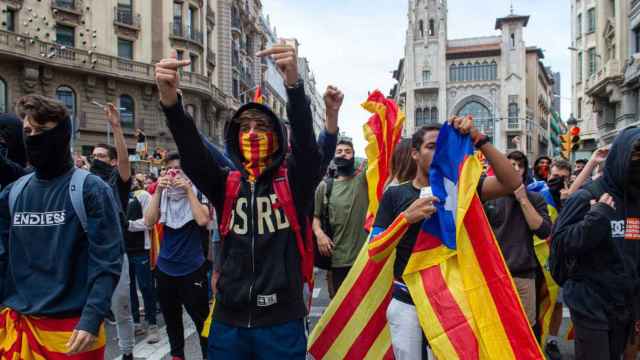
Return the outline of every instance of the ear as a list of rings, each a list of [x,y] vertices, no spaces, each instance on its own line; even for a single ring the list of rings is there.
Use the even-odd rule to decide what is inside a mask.
[[[418,161],[419,157],[419,152],[414,148],[412,148],[411,152],[411,156],[414,161]]]
[[[112,159],[111,162],[111,166],[115,166],[114,167],[118,165],[118,161],[116,159]]]

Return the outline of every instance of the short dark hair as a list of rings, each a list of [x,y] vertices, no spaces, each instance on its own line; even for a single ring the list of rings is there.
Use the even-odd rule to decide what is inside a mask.
[[[109,158],[113,160],[117,160],[118,159],[117,152],[115,147],[111,145],[103,143],[101,143],[96,145],[95,144],[94,148],[102,148],[107,150]]]
[[[343,145],[351,147],[352,151],[354,148],[353,143],[349,140],[345,139],[341,139],[337,142],[336,146]]]
[[[419,150],[424,141],[424,135],[431,131],[438,131],[441,129],[441,125],[438,122],[433,124],[425,125],[421,127],[412,135],[411,142],[413,149],[420,151]]]
[[[528,158],[522,151],[516,150],[511,152],[507,155],[507,159],[517,161],[520,165],[520,166],[524,168],[528,168]]]
[[[28,116],[38,123],[43,124],[49,121],[59,123],[69,118],[69,113],[66,107],[60,102],[51,98],[46,97],[39,95],[27,95],[19,98],[15,106],[15,111],[19,118],[24,119]]]
[[[580,164],[578,163],[585,165],[587,164],[588,160],[586,159],[579,159],[575,161],[575,164]]]
[[[165,165],[171,161],[178,160],[180,160],[180,154],[177,152],[170,152],[166,157],[164,163]]]
[[[555,167],[562,170],[566,170],[570,173],[573,171],[572,166],[570,162],[566,160],[562,159],[557,159],[552,163],[551,167]]]

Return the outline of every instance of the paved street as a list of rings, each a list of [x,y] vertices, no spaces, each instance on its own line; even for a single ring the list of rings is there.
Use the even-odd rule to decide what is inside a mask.
[[[171,359],[169,346],[163,322],[159,315],[160,334],[161,342],[153,345],[146,344],[145,337],[137,337],[134,352],[134,357],[138,359],[159,360]],[[313,304],[309,320],[311,328],[315,326],[323,312],[329,303],[329,297],[325,279],[325,275],[324,271],[317,271],[316,276],[316,287],[313,294]],[[185,312],[183,318],[185,326],[186,341],[185,346],[185,352],[186,358],[196,360],[201,359],[197,335],[193,324]],[[118,359],[120,355],[117,344],[115,326],[107,325],[108,344],[105,359]],[[573,354],[573,343],[564,341],[560,344],[564,359],[569,360],[574,359]],[[563,315],[564,320],[560,333],[565,335],[569,314],[566,308]]]

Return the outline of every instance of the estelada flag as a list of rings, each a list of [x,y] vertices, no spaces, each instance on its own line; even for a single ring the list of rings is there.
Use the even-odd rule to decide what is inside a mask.
[[[264,104],[264,97],[262,94],[261,87],[259,86],[257,86],[254,97],[254,101],[255,103]]]
[[[369,257],[368,244],[365,243],[346,278],[310,335],[308,343],[308,352],[315,359],[393,359],[390,334],[386,318],[386,310],[391,298],[391,292],[393,280],[393,266],[395,259],[395,251],[391,251],[380,261],[374,261]],[[386,98],[378,91],[374,91],[362,106],[373,114],[364,126],[365,137],[368,143],[365,150],[368,162],[367,177],[369,192],[368,224],[372,225],[389,173],[389,165],[393,151],[400,137],[405,118],[404,114],[392,100]]]
[[[551,319],[554,311],[560,288],[551,275],[548,263],[550,252],[550,246],[551,238],[545,239],[541,239],[534,235],[534,250],[543,275],[542,282],[539,287],[536,295],[537,309],[537,322],[540,327],[540,337],[542,345],[546,343],[546,339],[549,334]],[[552,224],[554,224],[558,216],[558,208],[551,194],[547,184],[543,181],[536,181],[527,186],[527,190],[533,192],[540,194],[545,200]]]
[[[433,193],[440,201],[435,203],[438,212],[424,222],[403,276],[415,305],[420,323],[436,358],[441,359],[544,359],[528,322],[511,277],[483,209],[482,204],[476,190],[482,173],[482,165],[474,154],[471,139],[445,124],[440,131],[430,170],[430,183]]]

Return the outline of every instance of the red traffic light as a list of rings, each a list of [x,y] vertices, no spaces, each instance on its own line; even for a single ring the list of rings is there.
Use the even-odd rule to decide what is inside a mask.
[[[570,134],[573,136],[577,136],[579,135],[581,130],[580,128],[576,126],[576,127],[571,128],[570,130]]]

